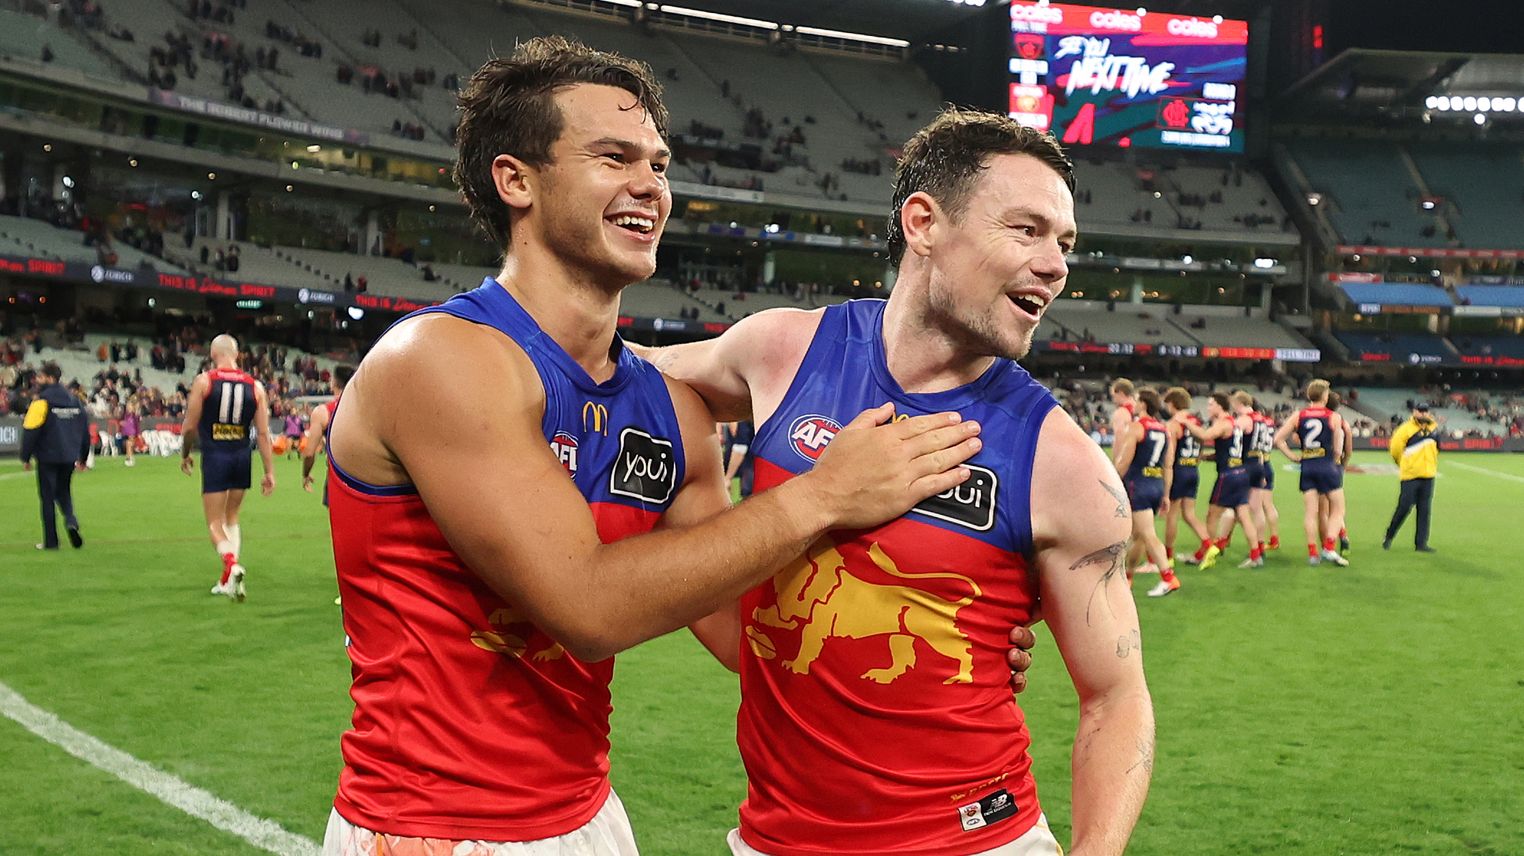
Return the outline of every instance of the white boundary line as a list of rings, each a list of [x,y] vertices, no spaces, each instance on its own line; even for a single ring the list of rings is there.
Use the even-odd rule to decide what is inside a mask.
[[[184,812],[265,851],[282,856],[317,856],[321,849],[315,841],[287,831],[272,821],[254,816],[206,791],[189,784],[101,741],[71,726],[53,714],[32,704],[5,684],[0,681],[0,713],[49,743]]]
[[[1499,478],[1524,483],[1524,477],[1511,474],[1498,472],[1494,470],[1467,464],[1452,461],[1445,464],[1448,467],[1458,467],[1466,470],[1484,474]]]

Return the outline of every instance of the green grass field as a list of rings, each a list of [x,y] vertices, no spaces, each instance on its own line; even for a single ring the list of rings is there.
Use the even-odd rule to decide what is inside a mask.
[[[1398,488],[1394,474],[1349,475],[1351,568],[1306,567],[1294,473],[1281,472],[1278,494],[1285,548],[1261,571],[1183,569],[1184,591],[1160,601],[1141,597],[1152,577],[1135,582],[1160,735],[1152,790],[1130,854],[1524,854],[1524,569],[1511,538],[1524,528],[1524,456],[1445,454],[1437,492],[1432,557],[1411,551],[1411,521],[1390,553],[1378,545]],[[320,841],[339,769],[338,738],[349,718],[348,681],[324,511],[317,496],[300,492],[298,465],[282,460],[274,499],[249,498],[243,524],[250,601],[241,606],[207,594],[218,565],[201,527],[197,482],[181,475],[171,461],[142,459],[134,470],[111,458],[75,481],[86,549],[37,554],[36,481],[11,460],[0,470],[0,682],[80,730],[293,832]],[[622,655],[615,690],[614,777],[647,854],[719,854],[745,785],[732,737],[737,684],[688,637],[675,634]],[[0,717],[0,854],[237,854],[262,852],[98,770]],[[1051,640],[1041,633],[1030,689],[1022,701],[1034,734],[1039,787],[1061,841],[1068,836],[1068,753],[1076,723],[1074,695]]]

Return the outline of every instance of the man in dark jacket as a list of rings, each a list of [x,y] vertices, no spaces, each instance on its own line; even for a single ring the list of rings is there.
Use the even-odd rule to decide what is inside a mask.
[[[59,383],[61,373],[57,363],[43,364],[36,377],[42,388],[24,418],[21,458],[26,469],[32,469],[32,459],[36,457],[44,539],[37,549],[59,549],[55,506],[63,512],[68,539],[76,549],[84,545],[72,503],[71,482],[74,469],[84,470],[89,448],[89,418],[83,402]]]

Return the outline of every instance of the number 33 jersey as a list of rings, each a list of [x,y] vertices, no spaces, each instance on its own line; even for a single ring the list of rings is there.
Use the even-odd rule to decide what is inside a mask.
[[[741,835],[752,848],[778,856],[836,853],[969,855],[1019,839],[1040,817],[1023,715],[1012,695],[1005,658],[1011,626],[1031,622],[1038,598],[1037,578],[1031,566],[1030,481],[1039,429],[1056,401],[1014,361],[998,360],[975,382],[939,393],[907,394],[887,371],[881,334],[884,301],[860,300],[827,308],[810,348],[779,409],[756,430],[755,489],[765,490],[812,468],[837,432],[863,409],[894,401],[897,418],[951,410],[982,424],[983,449],[968,464],[972,474],[961,486],[923,502],[904,516],[869,530],[828,532],[772,580],[742,597],[742,697],[737,738],[750,783],[741,812]]]

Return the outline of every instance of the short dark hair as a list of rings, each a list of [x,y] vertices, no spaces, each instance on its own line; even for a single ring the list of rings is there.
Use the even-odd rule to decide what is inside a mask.
[[[1024,126],[1001,114],[947,107],[929,124],[914,134],[906,144],[897,165],[887,233],[887,240],[890,263],[898,268],[906,247],[900,212],[909,196],[917,192],[927,192],[955,220],[963,214],[979,174],[987,167],[990,156],[1002,154],[1023,154],[1035,157],[1054,170],[1073,193],[1075,186],[1073,164],[1057,141],[1050,135]]]
[[[550,161],[550,149],[564,129],[564,119],[553,98],[558,90],[581,83],[615,86],[631,93],[665,140],[669,113],[662,100],[662,89],[647,64],[615,53],[600,51],[561,36],[537,37],[517,46],[509,58],[493,57],[474,73],[456,98],[459,115],[456,137],[458,153],[452,176],[476,224],[503,249],[507,246],[510,232],[509,212],[497,193],[490,168],[498,154],[509,154],[537,167]]]
[[[49,360],[43,363],[38,369],[38,374],[53,378],[55,382],[62,380],[62,370],[57,362]]]
[[[354,375],[356,370],[353,366],[341,364],[334,367],[333,376],[337,383],[343,386],[347,385]]]
[[[1145,408],[1148,416],[1156,418],[1162,415],[1162,403],[1158,390],[1152,387],[1142,387],[1137,390],[1137,399]]]

